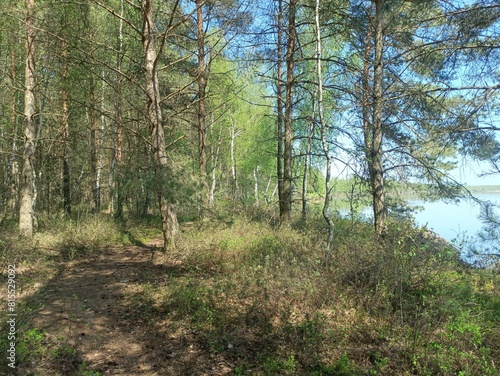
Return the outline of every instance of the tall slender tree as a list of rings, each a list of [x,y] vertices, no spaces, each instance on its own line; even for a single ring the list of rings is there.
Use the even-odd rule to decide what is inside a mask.
[[[383,149],[382,145],[383,137],[383,108],[384,104],[383,89],[383,74],[384,64],[383,60],[384,40],[384,0],[374,0],[375,11],[374,22],[374,59],[373,64],[374,68],[373,83],[371,134],[370,138],[371,144],[369,147],[370,152],[368,162],[369,166],[373,205],[375,229],[377,233],[381,235],[384,233],[386,225],[386,215],[385,194],[383,170]]]
[[[292,168],[293,146],[293,119],[294,101],[295,71],[295,54],[297,34],[296,25],[296,16],[298,0],[290,0],[288,8],[287,34],[286,55],[286,71],[285,94],[284,131],[283,180],[283,206],[280,214],[280,218],[283,223],[289,222],[291,218],[293,189],[293,172]]]
[[[35,78],[35,0],[26,0],[26,17],[25,21],[26,35],[25,85],[24,104],[24,140],[23,163],[21,179],[20,212],[19,210],[19,229],[22,236],[29,238],[33,237],[34,225],[35,176],[35,162],[36,138],[35,115],[36,111],[35,94],[36,81]]]
[[[120,0],[120,10],[118,22],[118,30],[116,54],[115,72],[115,91],[116,95],[114,105],[114,120],[116,125],[114,147],[109,178],[110,192],[110,213],[119,219],[123,219],[123,170],[124,166],[123,159],[123,113],[123,84],[124,78],[122,72],[122,63],[124,52],[124,37],[123,33],[124,23],[124,0]],[[116,198],[116,210],[115,207],[115,196]]]
[[[284,157],[283,148],[284,118],[284,112],[283,77],[283,66],[284,56],[283,52],[284,38],[283,21],[284,13],[283,4],[284,0],[278,0],[277,23],[277,46],[276,51],[277,55],[276,84],[276,91],[277,127],[277,172],[279,209],[280,217],[285,214],[284,191],[283,185],[284,183],[283,158]]]
[[[327,251],[327,258],[329,258],[334,237],[334,223],[331,217],[330,209],[331,193],[332,189],[331,182],[332,159],[329,144],[327,139],[328,131],[328,126],[326,123],[324,115],[323,102],[324,97],[323,92],[322,45],[322,38],[320,18],[321,3],[320,0],[315,0],[315,18],[316,40],[316,63],[317,85],[317,96],[318,120],[321,131],[321,143],[326,162],[325,185],[325,195],[322,213],[325,220],[328,226]]]
[[[5,214],[13,217],[17,216],[19,199],[18,195],[19,189],[19,184],[18,137],[19,128],[18,123],[18,103],[19,97],[17,93],[14,93],[11,97],[10,109],[11,113],[9,118],[12,128],[12,136],[10,156],[6,165],[5,177],[6,188],[5,197],[1,197],[1,199],[5,200]],[[10,63],[9,71],[10,69],[11,86],[15,87],[18,74],[16,50],[14,45],[9,53]],[[2,215],[0,207],[0,218]]]
[[[202,196],[202,201],[206,206],[208,203],[208,194],[207,161],[207,136],[206,113],[206,95],[207,77],[205,35],[204,14],[203,9],[205,2],[204,0],[195,0],[196,9],[197,41],[197,58],[198,62],[197,67],[197,77],[198,89],[197,104],[198,108],[197,115],[198,147],[199,170],[203,189]]]
[[[147,117],[148,121],[153,157],[156,192],[162,221],[162,228],[164,244],[164,248],[167,249],[174,246],[174,238],[178,230],[178,226],[177,217],[173,203],[171,203],[165,193],[162,185],[163,179],[168,179],[169,169],[166,153],[166,146],[162,112],[161,106],[160,85],[158,77],[158,64],[160,56],[157,50],[156,37],[153,7],[153,0],[144,0],[142,4],[142,31],[144,54],[146,89]],[[174,14],[179,2],[177,0],[171,13]]]
[[[71,180],[70,157],[69,134],[69,100],[68,87],[69,83],[68,76],[69,65],[68,58],[68,50],[67,41],[63,40],[61,43],[61,62],[62,66],[61,79],[61,102],[62,107],[61,126],[61,140],[62,148],[61,146],[62,160],[62,179],[63,207],[65,211],[68,215],[71,215]]]

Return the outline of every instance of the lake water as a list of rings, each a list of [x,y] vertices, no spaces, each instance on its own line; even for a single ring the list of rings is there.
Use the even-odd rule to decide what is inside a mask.
[[[410,201],[410,204],[421,206],[424,209],[414,214],[415,219],[419,225],[425,225],[440,235],[446,240],[451,241],[464,236],[475,236],[481,229],[482,223],[479,218],[480,208],[479,204],[470,199],[463,200],[458,203],[447,203],[440,201],[432,202]],[[479,194],[475,197],[482,201],[490,201],[497,204],[500,204],[500,194]]]
[[[417,223],[422,226],[426,226],[464,251],[463,258],[470,262],[475,262],[474,258],[467,256],[466,251],[469,246],[476,246],[479,250],[486,246],[498,248],[500,244],[489,244],[485,245],[478,242],[477,235],[482,230],[483,224],[479,218],[480,212],[480,205],[472,199],[466,199],[456,203],[447,203],[440,201],[432,202],[410,201],[411,204],[420,206],[424,209],[415,213],[414,217]],[[500,194],[478,194],[474,196],[481,201],[489,201],[497,205],[500,204]]]
[[[470,262],[474,261],[467,257],[466,250],[469,245],[475,245],[481,248],[482,246],[474,238],[482,228],[483,224],[479,218],[480,210],[480,205],[476,202],[470,199],[464,199],[457,203],[448,203],[441,201],[429,202],[425,202],[418,200],[411,200],[408,204],[420,206],[421,210],[416,211],[414,214],[415,221],[421,226],[425,226],[456,246],[464,251],[463,258]],[[476,194],[475,197],[482,201],[489,201],[496,204],[500,204],[500,194]],[[368,217],[372,217],[371,208],[365,207],[361,212]],[[500,244],[491,244],[489,245],[499,249]],[[349,213],[345,210],[340,210],[345,214]]]

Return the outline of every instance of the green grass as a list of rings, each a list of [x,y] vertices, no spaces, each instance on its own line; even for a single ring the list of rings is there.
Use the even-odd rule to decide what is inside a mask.
[[[203,333],[212,352],[231,353],[224,344],[234,343],[244,347],[243,342],[262,348],[262,352],[254,357],[239,355],[235,357],[237,374],[268,375],[408,375],[412,374],[433,375],[499,375],[494,359],[500,355],[499,346],[493,341],[499,336],[497,307],[500,301],[499,276],[491,271],[468,268],[463,265],[452,248],[434,249],[412,225],[392,225],[385,241],[378,240],[369,225],[340,219],[336,220],[336,237],[333,259],[329,265],[324,264],[324,226],[320,220],[312,220],[296,229],[277,229],[265,223],[238,217],[232,225],[197,229],[183,236],[180,242],[185,265],[189,267],[190,273],[173,279],[160,300],[169,306],[161,312],[171,312],[173,320],[187,319],[192,327]]]
[[[174,260],[179,272],[172,272],[166,283],[140,282],[135,295],[126,297],[129,311],[144,319],[145,325],[156,326],[165,319],[182,333],[195,333],[207,353],[227,359],[236,375],[500,375],[496,359],[500,359],[500,276],[496,271],[476,269],[463,265],[453,248],[437,248],[424,239],[420,231],[408,223],[392,223],[384,240],[377,238],[368,223],[336,218],[332,257],[326,263],[324,242],[326,229],[320,217],[311,218],[305,223],[298,221],[289,228],[276,228],[274,218],[253,212],[248,215],[236,215],[230,222],[207,221],[186,227],[178,239],[175,254],[158,255],[156,261],[167,265]],[[116,243],[127,244],[146,241],[158,235],[158,231],[135,225],[130,229],[119,227],[108,219],[96,217],[76,223],[51,221],[37,237],[36,246],[28,253],[26,243],[15,243],[14,238],[2,237],[4,250],[15,248],[19,265],[37,265],[39,270],[29,278],[42,283],[50,276],[50,269],[61,260],[45,249],[57,250],[65,258],[84,256]],[[24,327],[19,349],[21,355],[34,361],[42,358],[76,374],[93,376],[75,349],[61,343],[48,345],[43,333],[35,328]]]

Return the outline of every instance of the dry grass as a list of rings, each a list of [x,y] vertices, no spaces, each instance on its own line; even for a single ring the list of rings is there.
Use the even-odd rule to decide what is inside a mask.
[[[325,227],[319,218],[287,228],[276,228],[273,220],[239,215],[231,223],[209,221],[185,225],[174,254],[153,253],[147,268],[143,263],[134,283],[121,289],[121,309],[145,330],[175,341],[177,348],[172,350],[171,368],[165,368],[161,374],[180,375],[188,363],[192,374],[277,375],[500,375],[495,359],[500,358],[499,338],[500,306],[500,276],[492,272],[465,267],[451,248],[436,246],[410,225],[393,224],[384,240],[377,239],[369,225],[340,219],[336,221],[336,238],[332,257],[326,264],[324,247]],[[49,242],[65,255],[67,247],[77,247],[73,258],[88,254],[81,250],[97,251],[122,238],[112,222],[104,224],[91,221],[80,229],[68,228]],[[90,363],[87,370],[75,369],[72,374],[101,374]],[[34,331],[27,346],[43,348],[37,341],[37,328],[27,328]],[[200,364],[186,360],[190,353],[203,360]],[[106,236],[93,234],[98,229],[105,229]],[[65,357],[71,360],[71,349],[63,351]],[[219,371],[205,371],[209,364]]]
[[[189,320],[190,324],[203,334],[211,351],[231,355],[242,374],[317,374],[382,375],[423,374],[435,375],[470,374],[498,374],[492,359],[499,351],[493,346],[485,349],[484,340],[493,337],[496,330],[489,329],[498,316],[486,321],[480,319],[487,308],[468,301],[476,301],[481,293],[473,284],[471,276],[488,272],[464,268],[452,248],[437,247],[409,225],[393,225],[385,241],[378,240],[368,225],[358,222],[338,221],[332,262],[326,266],[322,240],[324,231],[321,221],[297,228],[275,229],[266,222],[256,222],[243,217],[228,225],[212,224],[183,233],[178,256],[190,273],[188,277],[175,279],[164,291],[163,300],[175,317]],[[498,277],[493,277],[487,304],[499,304]]]

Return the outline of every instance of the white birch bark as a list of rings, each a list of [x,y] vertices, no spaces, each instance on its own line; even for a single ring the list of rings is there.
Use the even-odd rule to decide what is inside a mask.
[[[35,48],[34,37],[35,33],[34,16],[35,0],[26,0],[26,51],[25,74],[24,113],[24,143],[23,162],[21,178],[21,188],[19,218],[19,228],[21,236],[29,238],[33,237],[33,232],[34,214],[33,210],[35,190],[35,173],[34,164],[36,135],[34,115],[36,113],[34,92],[36,83],[35,80]]]

